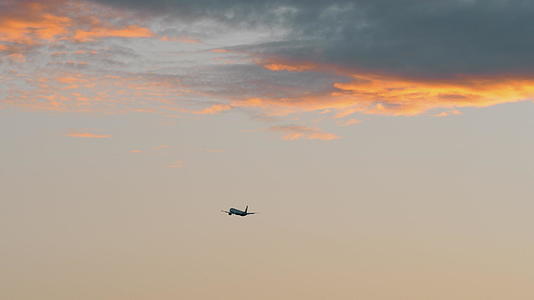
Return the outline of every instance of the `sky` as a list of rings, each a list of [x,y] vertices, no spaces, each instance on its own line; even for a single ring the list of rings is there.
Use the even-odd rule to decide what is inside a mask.
[[[534,154],[534,4],[528,1],[510,0],[385,1],[339,0],[214,1],[210,0],[49,0],[0,0],[0,298],[38,300],[253,299],[471,300],[534,299],[534,263],[533,208]],[[242,209],[247,205],[259,214],[243,217],[220,213],[232,207]]]

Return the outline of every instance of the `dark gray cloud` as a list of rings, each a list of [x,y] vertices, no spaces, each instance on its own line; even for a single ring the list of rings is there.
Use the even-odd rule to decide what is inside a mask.
[[[209,0],[168,0],[152,1],[130,0],[95,0],[103,3],[130,8],[144,13],[165,15],[184,22],[193,22],[209,19],[227,25],[229,29],[247,26],[280,26],[289,32],[285,41],[260,45],[252,45],[242,48],[257,55],[271,56],[291,60],[311,61],[334,65],[341,68],[357,68],[417,77],[448,77],[460,74],[497,74],[508,73],[528,75],[534,74],[534,2],[521,0],[455,0],[451,1],[389,0],[350,1],[346,0],[286,0],[270,1],[248,0],[219,1]]]

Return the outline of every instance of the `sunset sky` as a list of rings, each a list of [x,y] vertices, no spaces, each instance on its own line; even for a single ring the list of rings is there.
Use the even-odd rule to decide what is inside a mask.
[[[21,300],[322,299],[401,300],[534,300],[534,2],[515,0],[272,0],[151,0],[0,0],[0,298]],[[247,205],[259,214],[243,218],[220,213],[230,207],[243,208]]]

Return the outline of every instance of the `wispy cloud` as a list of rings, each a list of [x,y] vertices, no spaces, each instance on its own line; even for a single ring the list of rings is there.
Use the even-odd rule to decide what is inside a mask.
[[[461,114],[461,111],[457,110],[450,110],[452,111],[447,111],[434,114],[435,117],[444,117],[452,115],[457,115]]]
[[[91,2],[58,0],[34,2],[6,0],[8,4],[1,7],[6,10],[0,13],[0,42],[8,42],[17,45],[36,46],[43,43],[60,41],[89,42],[102,38],[117,37],[128,38],[152,37],[156,35],[149,29],[138,24],[125,24],[124,19],[128,18],[126,11],[110,10]],[[119,18],[124,25],[115,25],[113,21]]]
[[[101,134],[93,133],[85,131],[72,131],[68,133],[67,132],[66,136],[76,138],[84,138],[103,139],[107,139],[112,137],[112,135],[108,134]]]
[[[223,104],[216,104],[214,105],[213,105],[204,109],[196,111],[193,111],[194,114],[205,114],[209,115],[211,114],[215,114],[232,109],[232,106]]]
[[[131,25],[121,28],[114,28],[98,27],[91,30],[77,30],[72,37],[75,41],[84,42],[93,41],[99,38],[117,37],[128,38],[142,38],[151,37],[155,35],[150,29],[138,26],[139,25]]]
[[[68,72],[57,74],[57,71],[52,70],[46,74],[36,69],[35,75],[11,78],[4,84],[10,89],[10,93],[5,96],[0,102],[33,110],[50,110],[64,112],[98,112],[109,113],[132,112],[168,112],[172,109],[185,112],[188,110],[180,109],[179,100],[186,94],[192,95],[182,87],[178,79],[169,76],[122,74],[116,75],[82,72]],[[21,80],[33,89],[20,88]]]
[[[218,53],[228,53],[232,51],[225,49],[212,49],[208,51],[211,51],[209,52]]]
[[[2,6],[8,10],[0,12],[0,42],[9,42],[17,44],[34,45],[43,40],[53,41],[60,36],[68,33],[73,21],[70,17],[57,15],[51,13],[60,9],[58,1],[51,1],[47,3],[20,1],[7,1],[9,5]]]
[[[292,140],[306,139],[311,140],[321,140],[325,141],[338,139],[340,137],[334,134],[325,132],[317,128],[311,128],[303,126],[293,125],[285,125],[283,126],[274,126],[270,128],[271,131],[280,132],[284,133],[282,139],[291,141]]]

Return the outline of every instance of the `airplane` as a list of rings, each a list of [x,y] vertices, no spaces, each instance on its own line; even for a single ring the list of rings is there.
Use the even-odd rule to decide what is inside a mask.
[[[220,210],[223,212],[229,214],[227,215],[231,215],[233,214],[241,216],[245,216],[257,213],[255,212],[248,212],[248,207],[247,205],[245,211],[242,211],[238,209],[232,208],[231,207],[229,211]]]

